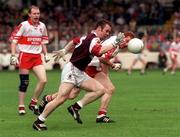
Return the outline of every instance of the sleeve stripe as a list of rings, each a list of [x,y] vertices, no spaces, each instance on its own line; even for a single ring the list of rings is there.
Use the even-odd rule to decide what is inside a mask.
[[[100,55],[101,57],[100,52],[102,45],[101,44],[97,44],[95,45],[94,45],[91,51],[92,54],[99,57]]]
[[[80,43],[80,39],[81,38],[77,37],[73,39],[73,44],[76,45]]]

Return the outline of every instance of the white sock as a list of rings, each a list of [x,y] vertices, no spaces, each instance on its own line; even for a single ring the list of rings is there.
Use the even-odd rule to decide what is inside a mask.
[[[25,105],[19,105],[19,107],[25,107]]]
[[[39,115],[38,119],[44,122],[46,119],[47,118],[45,118],[41,115],[43,114]]]
[[[83,105],[81,101],[78,101],[77,103],[82,109]]]

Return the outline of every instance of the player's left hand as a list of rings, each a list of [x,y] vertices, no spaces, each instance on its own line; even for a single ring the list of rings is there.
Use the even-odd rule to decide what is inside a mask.
[[[112,67],[112,69],[117,71],[122,68],[120,67],[122,66],[121,63],[114,63]]]
[[[122,42],[125,37],[124,33],[120,32],[119,32],[114,42],[113,41],[113,46],[116,47]]]
[[[46,54],[44,55],[44,59],[46,63],[50,61],[50,56]]]
[[[18,65],[19,63],[18,59],[15,55],[11,55],[10,60],[10,64],[13,65]]]
[[[66,51],[65,49],[62,49],[58,51],[54,51],[52,52],[56,54],[54,55],[53,55],[55,63],[56,62],[60,62],[58,61],[62,58],[65,62],[66,61],[65,57]]]

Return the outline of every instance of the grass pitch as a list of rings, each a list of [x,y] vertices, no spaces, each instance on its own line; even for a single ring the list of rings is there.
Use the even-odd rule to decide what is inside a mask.
[[[17,114],[18,95],[17,89],[19,80],[17,71],[13,72],[0,72],[0,137],[72,137],[180,137],[180,86],[180,72],[177,72],[175,76],[169,74],[163,75],[161,71],[150,71],[145,75],[141,75],[135,70],[131,76],[129,76],[124,72],[111,72],[111,79],[116,87],[116,91],[112,98],[109,108],[108,114],[117,123],[109,124],[96,124],[95,121],[96,116],[99,105],[99,100],[87,106],[81,110],[81,117],[84,123],[81,125],[77,124],[68,113],[66,109],[69,105],[78,100],[83,95],[83,91],[79,97],[72,101],[68,101],[62,106],[57,109],[48,119],[46,123],[48,127],[48,131],[40,132],[34,131],[32,128],[32,124],[36,117],[27,108],[27,113],[24,117]],[[53,93],[58,87],[60,74],[59,71],[48,71],[48,84],[47,84],[43,94]],[[26,107],[28,104],[33,90],[37,81],[31,73],[30,78],[30,83],[27,94],[26,103]]]

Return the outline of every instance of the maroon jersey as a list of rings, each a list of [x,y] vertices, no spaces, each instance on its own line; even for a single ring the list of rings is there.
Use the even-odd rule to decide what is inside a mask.
[[[84,71],[87,66],[91,61],[94,55],[97,56],[99,56],[99,52],[101,48],[99,37],[98,39],[95,33],[90,33],[90,34],[83,38],[78,45],[77,44],[72,55],[70,61],[74,66],[83,71]],[[91,41],[93,40],[94,42]]]

